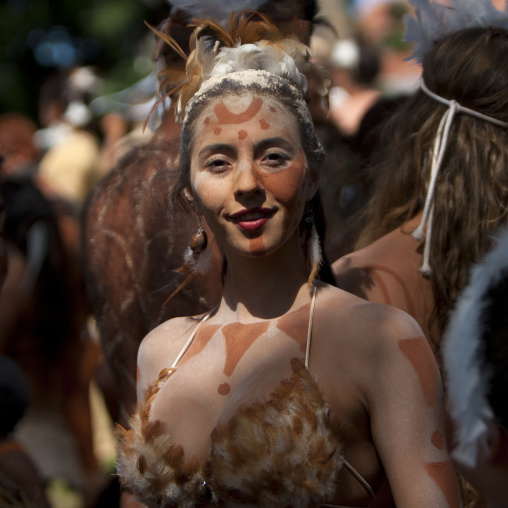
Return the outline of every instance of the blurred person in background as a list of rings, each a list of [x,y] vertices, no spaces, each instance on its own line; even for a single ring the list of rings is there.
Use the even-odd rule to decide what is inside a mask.
[[[18,363],[30,382],[32,396],[29,409],[16,429],[17,436],[30,452],[45,480],[51,480],[57,473],[73,480],[77,488],[94,498],[105,481],[93,451],[88,388],[98,354],[97,348],[89,339],[85,324],[89,312],[85,296],[82,268],[76,254],[79,247],[64,242],[62,231],[66,221],[74,227],[76,220],[54,193],[43,194],[37,176],[38,151],[29,136],[21,136],[19,141],[12,137],[16,129],[0,129],[0,145],[4,147],[7,138],[9,147],[3,155],[9,174],[0,173],[0,188],[6,212],[4,233],[5,251],[8,261],[7,275],[0,294],[0,352]],[[67,448],[56,444],[66,436],[70,440]],[[72,455],[77,466],[69,467],[69,460]],[[81,471],[72,478],[72,473],[77,470]]]
[[[100,143],[96,134],[88,127],[93,117],[88,105],[99,86],[99,80],[91,68],[79,67],[70,71],[62,72],[50,76],[41,87],[39,103],[39,116],[42,127],[35,135],[36,145],[45,152],[39,164],[38,178],[48,192],[52,192],[65,201],[77,215],[90,190],[100,177]]]
[[[373,192],[364,215],[364,226],[357,243],[358,250],[333,264],[338,286],[372,301],[387,303],[406,311],[417,320],[437,353],[449,313],[459,293],[467,283],[470,264],[480,258],[490,247],[490,234],[507,221],[508,183],[508,117],[505,105],[508,99],[506,76],[502,71],[508,64],[508,14],[495,9],[489,0],[484,0],[479,4],[463,4],[457,0],[451,9],[431,0],[413,0],[413,5],[425,8],[423,21],[408,17],[408,35],[415,40],[415,58],[423,62],[423,80],[419,91],[410,97],[386,125],[370,171],[373,179]]]

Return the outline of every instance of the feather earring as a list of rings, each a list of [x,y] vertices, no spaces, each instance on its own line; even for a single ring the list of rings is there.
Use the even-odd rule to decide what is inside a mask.
[[[206,232],[202,227],[201,222],[201,217],[200,215],[199,220],[198,230],[194,233],[186,250],[184,256],[184,265],[181,267],[175,270],[175,272],[186,276],[184,279],[164,302],[164,305],[186,285],[187,285],[194,276],[198,274],[203,274],[207,272],[211,265],[211,252],[204,252],[208,244],[208,240]]]
[[[314,213],[312,209],[308,207],[303,218],[303,228],[305,232],[306,243],[305,248],[307,261],[310,271],[308,282],[309,290],[313,286],[315,279],[323,261],[322,258],[322,253],[319,236],[314,223]]]

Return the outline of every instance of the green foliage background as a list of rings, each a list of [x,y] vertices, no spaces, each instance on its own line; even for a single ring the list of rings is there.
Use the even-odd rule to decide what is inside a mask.
[[[144,24],[144,19],[157,26],[169,13],[169,6],[166,0],[3,0],[0,4],[0,112],[15,111],[25,113],[37,122],[37,109],[39,88],[44,79],[59,68],[66,68],[72,60],[77,64],[94,66],[105,81],[104,94],[117,91],[133,83],[148,73],[151,62],[152,35]],[[61,51],[41,65],[40,55],[51,53],[51,43]]]

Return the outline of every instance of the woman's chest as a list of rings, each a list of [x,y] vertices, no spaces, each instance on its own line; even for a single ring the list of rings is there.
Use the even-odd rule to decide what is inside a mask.
[[[235,415],[240,407],[249,406],[266,399],[282,381],[292,376],[291,359],[296,358],[303,362],[305,358],[308,312],[295,312],[291,319],[281,319],[248,324],[234,323],[223,326],[207,322],[201,326],[190,345],[184,353],[170,377],[162,383],[151,405],[150,419],[162,421],[175,442],[182,444],[187,455],[205,459],[208,453],[210,436],[215,427],[228,421]]]

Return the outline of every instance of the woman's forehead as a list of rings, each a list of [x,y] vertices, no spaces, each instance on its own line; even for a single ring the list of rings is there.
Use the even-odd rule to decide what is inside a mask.
[[[246,93],[241,95],[228,95],[212,100],[204,110],[202,116],[213,116],[221,123],[241,123],[246,122],[260,115],[265,115],[271,113],[283,114],[285,116],[294,120],[294,116],[290,114],[286,107],[276,97],[264,96],[250,93]]]

